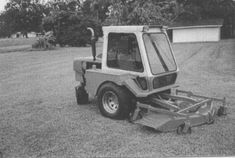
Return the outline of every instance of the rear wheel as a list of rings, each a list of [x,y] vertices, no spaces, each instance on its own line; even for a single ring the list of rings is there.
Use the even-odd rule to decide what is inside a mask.
[[[120,87],[114,84],[110,83],[107,83],[103,85],[98,92],[98,103],[99,109],[102,115],[110,118],[117,119],[124,119],[128,117],[131,110],[133,106],[132,103],[132,98],[128,91],[122,87]]]
[[[76,95],[77,104],[84,104],[88,103],[88,96],[89,98],[88,94],[84,88],[85,87],[80,86],[76,86],[78,87],[75,87],[75,91]]]

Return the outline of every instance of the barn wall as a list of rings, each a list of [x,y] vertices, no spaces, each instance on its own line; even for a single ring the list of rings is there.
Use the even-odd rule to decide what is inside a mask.
[[[197,42],[214,41],[219,41],[220,39],[220,27],[205,28],[201,27],[202,28],[187,28],[173,29],[173,41],[174,43],[181,42]]]

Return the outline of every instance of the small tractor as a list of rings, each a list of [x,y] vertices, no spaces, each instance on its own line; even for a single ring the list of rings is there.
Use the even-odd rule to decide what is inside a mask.
[[[175,84],[178,73],[178,69],[172,49],[167,35],[165,26],[108,26],[103,28],[103,53],[96,56],[96,50],[94,32],[93,28],[88,28],[92,35],[91,39],[92,53],[92,57],[83,57],[75,59],[73,65],[76,80],[80,83],[75,87],[77,104],[86,104],[90,98],[95,98],[102,115],[113,119],[124,119],[128,118],[132,122],[156,129],[157,131],[166,132],[175,131],[180,134],[185,133],[191,133],[191,127],[200,125],[213,123],[216,115],[220,116],[226,113],[226,102],[225,98],[221,99],[207,97],[193,94],[192,92],[179,90]]]

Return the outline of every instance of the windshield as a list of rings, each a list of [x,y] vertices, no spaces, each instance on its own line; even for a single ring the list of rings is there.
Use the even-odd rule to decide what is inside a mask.
[[[145,44],[146,50],[150,65],[152,73],[155,74],[156,74],[167,72],[174,71],[176,70],[176,66],[174,58],[168,42],[167,37],[166,35],[162,33],[158,33],[148,34],[147,33],[143,35],[144,42]]]

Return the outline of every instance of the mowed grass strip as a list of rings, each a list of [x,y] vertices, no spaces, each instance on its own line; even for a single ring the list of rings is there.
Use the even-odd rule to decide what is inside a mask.
[[[27,51],[31,50],[32,46],[32,44],[36,42],[37,38],[36,37],[34,38],[8,38],[0,39],[0,53],[6,53],[20,51]]]

